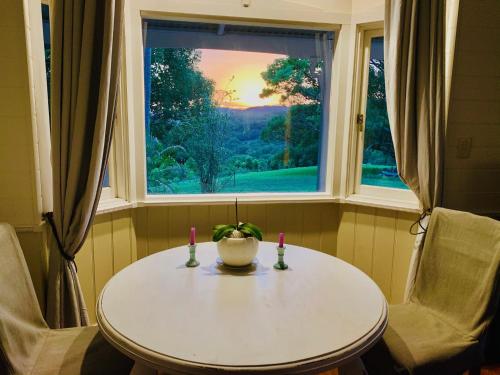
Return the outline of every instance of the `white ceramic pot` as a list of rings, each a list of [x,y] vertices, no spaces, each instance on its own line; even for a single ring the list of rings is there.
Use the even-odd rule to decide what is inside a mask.
[[[229,266],[245,266],[250,264],[255,257],[258,251],[259,241],[253,237],[243,238],[229,238],[225,237],[217,242],[217,248],[220,257],[225,264]]]

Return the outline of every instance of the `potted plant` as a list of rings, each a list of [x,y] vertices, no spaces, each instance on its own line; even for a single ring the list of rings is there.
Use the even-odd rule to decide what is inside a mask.
[[[217,247],[219,255],[222,260],[226,265],[238,267],[245,266],[251,264],[257,253],[259,243],[262,239],[262,233],[259,227],[253,224],[240,222],[238,218],[238,205],[236,200],[235,206],[236,220],[236,224],[221,224],[213,227],[213,241],[217,243]]]

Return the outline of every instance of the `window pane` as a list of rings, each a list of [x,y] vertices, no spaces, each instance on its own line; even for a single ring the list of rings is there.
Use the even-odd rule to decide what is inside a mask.
[[[106,168],[102,184],[103,189],[105,187],[110,187],[110,183],[109,170],[107,166]]]
[[[405,189],[409,189],[399,178],[397,171],[393,144],[390,131],[386,105],[384,74],[384,54],[383,37],[376,37],[371,39],[366,113],[363,156],[362,175],[361,184]]]
[[[49,6],[43,3],[41,6],[42,11],[43,35],[44,44],[45,60],[45,65],[47,81],[47,87],[49,102],[50,103],[50,56],[51,51],[50,48],[50,25],[49,10]],[[50,111],[50,104],[49,109]]]
[[[328,103],[331,61],[333,54],[333,34],[329,32],[152,20],[144,20],[144,37],[145,120],[146,134],[147,188],[148,194],[182,194],[250,192],[307,192],[324,191],[324,153],[327,148],[322,142],[327,139],[328,109],[323,103]]]

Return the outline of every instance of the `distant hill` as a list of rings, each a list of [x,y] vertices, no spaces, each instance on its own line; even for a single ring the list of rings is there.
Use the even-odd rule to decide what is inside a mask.
[[[220,112],[228,114],[232,116],[236,119],[245,121],[246,122],[254,122],[267,121],[271,118],[275,116],[283,115],[287,112],[289,108],[285,106],[257,106],[243,109],[234,108],[230,108],[220,107],[219,110]]]
[[[230,133],[234,134],[240,141],[258,139],[262,131],[266,126],[270,119],[276,116],[284,115],[289,109],[287,106],[259,106],[255,107],[251,107],[243,109],[219,107],[219,111],[230,116]]]

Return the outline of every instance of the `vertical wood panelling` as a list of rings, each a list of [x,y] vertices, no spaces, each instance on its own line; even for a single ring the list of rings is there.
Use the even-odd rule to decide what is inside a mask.
[[[96,217],[94,223],[92,232],[93,248],[94,270],[95,296],[98,296],[106,283],[113,276],[113,267],[114,263],[113,258],[112,222],[112,214],[104,214]]]
[[[341,259],[346,261],[352,264],[354,260],[355,246],[355,236],[356,214],[356,207],[351,205],[340,205],[340,217],[338,233],[337,250],[337,256]]]
[[[241,222],[248,222],[248,205],[238,204],[238,220]],[[235,221],[235,207],[230,205],[229,210],[229,220],[231,223]]]
[[[285,232],[286,240],[287,243],[297,245],[302,245],[303,205],[299,204],[286,204],[281,206],[281,218],[279,222],[282,226],[278,229]],[[284,223],[284,229],[282,229]]]
[[[135,230],[136,240],[135,238],[136,245],[137,259],[140,259],[148,255],[148,247],[147,224],[147,207],[140,207],[135,209],[134,208],[133,221],[134,219],[133,225]]]
[[[249,205],[247,211],[247,220],[252,223],[258,226],[263,232],[264,240],[269,241],[270,239],[268,233],[266,215],[266,210],[265,205]]]
[[[112,235],[113,245],[113,273],[117,273],[132,262],[132,246],[130,238],[131,224],[130,210],[116,212],[112,216]]]
[[[409,262],[415,237],[409,233],[410,226],[417,219],[417,214],[370,208],[361,206],[340,205],[340,219],[338,227],[337,256],[356,266],[371,276],[381,289],[390,303],[399,303],[403,301],[404,292],[408,270]]]
[[[373,252],[372,275],[373,280],[378,284],[387,299],[389,299],[391,295],[391,286],[392,272],[387,270],[392,269],[394,248],[394,241],[396,229],[396,212],[391,210],[377,209],[374,228]]]
[[[168,219],[169,207],[148,207],[147,210],[147,218],[148,248],[148,254],[152,254],[159,251],[169,248],[168,233]]]
[[[325,205],[321,205],[310,205],[303,207],[302,224],[302,245],[311,249],[320,250],[321,246],[321,237],[318,233],[318,228],[322,228],[321,223],[322,218],[321,211]]]
[[[131,251],[131,262],[134,262],[138,260],[137,243],[137,238],[138,238],[135,226],[136,219],[135,214],[136,210],[129,210],[129,218],[130,216],[129,227],[130,231],[128,235],[129,241],[130,241]]]
[[[79,252],[77,253],[75,258],[78,268],[78,275],[81,287],[87,306],[88,313],[92,323],[96,322],[95,321],[96,289],[94,279],[95,272],[94,267],[93,244],[93,228],[91,228],[87,238]]]
[[[394,250],[392,270],[391,293],[390,301],[393,303],[399,303],[403,302],[405,288],[413,245],[415,240],[415,237],[409,233],[409,228],[416,219],[416,215],[398,211],[394,244]]]
[[[358,206],[356,211],[356,215],[354,235],[355,239],[354,239],[356,247],[354,253],[353,264],[371,277],[372,271],[372,260],[374,233],[375,209],[371,207]]]
[[[210,219],[209,206],[190,206],[190,219],[191,225],[196,226],[196,232],[197,242],[205,242],[211,240],[211,230]],[[184,228],[185,235],[185,239],[184,243],[186,243],[188,238],[189,228]]]
[[[266,222],[267,232],[266,241],[273,242],[278,241],[278,236],[281,231],[283,231],[283,227],[280,223],[284,220],[282,212],[281,205],[265,205],[266,218]]]
[[[170,207],[169,212],[169,228],[168,234],[170,242],[170,247],[175,247],[187,244],[188,243],[189,227],[193,224],[190,220],[189,210],[190,210],[188,206],[180,206],[176,207]]]
[[[287,243],[301,245],[334,255],[355,265],[372,277],[392,304],[402,301],[414,237],[407,232],[416,218],[415,214],[350,205],[329,203],[308,204],[267,204],[241,205],[240,220],[254,223],[262,228],[267,241],[277,241],[279,231],[285,231]],[[221,223],[232,223],[234,219],[234,205],[150,207],[144,207],[108,214],[98,215],[83,247],[77,255],[78,272],[91,319],[95,323],[95,302],[103,286],[114,274],[134,261],[157,251],[186,244],[188,240],[189,226],[197,226],[197,237],[199,242],[210,240],[213,225]]]
[[[209,209],[209,224],[210,228],[213,228],[213,226],[220,224],[228,223],[228,225],[230,221],[228,217],[228,210],[229,206],[222,205],[220,206],[210,206]]]
[[[339,205],[331,203],[322,205],[321,210],[321,230],[320,237],[321,239],[320,250],[331,255],[337,255],[338,230],[339,226]]]

